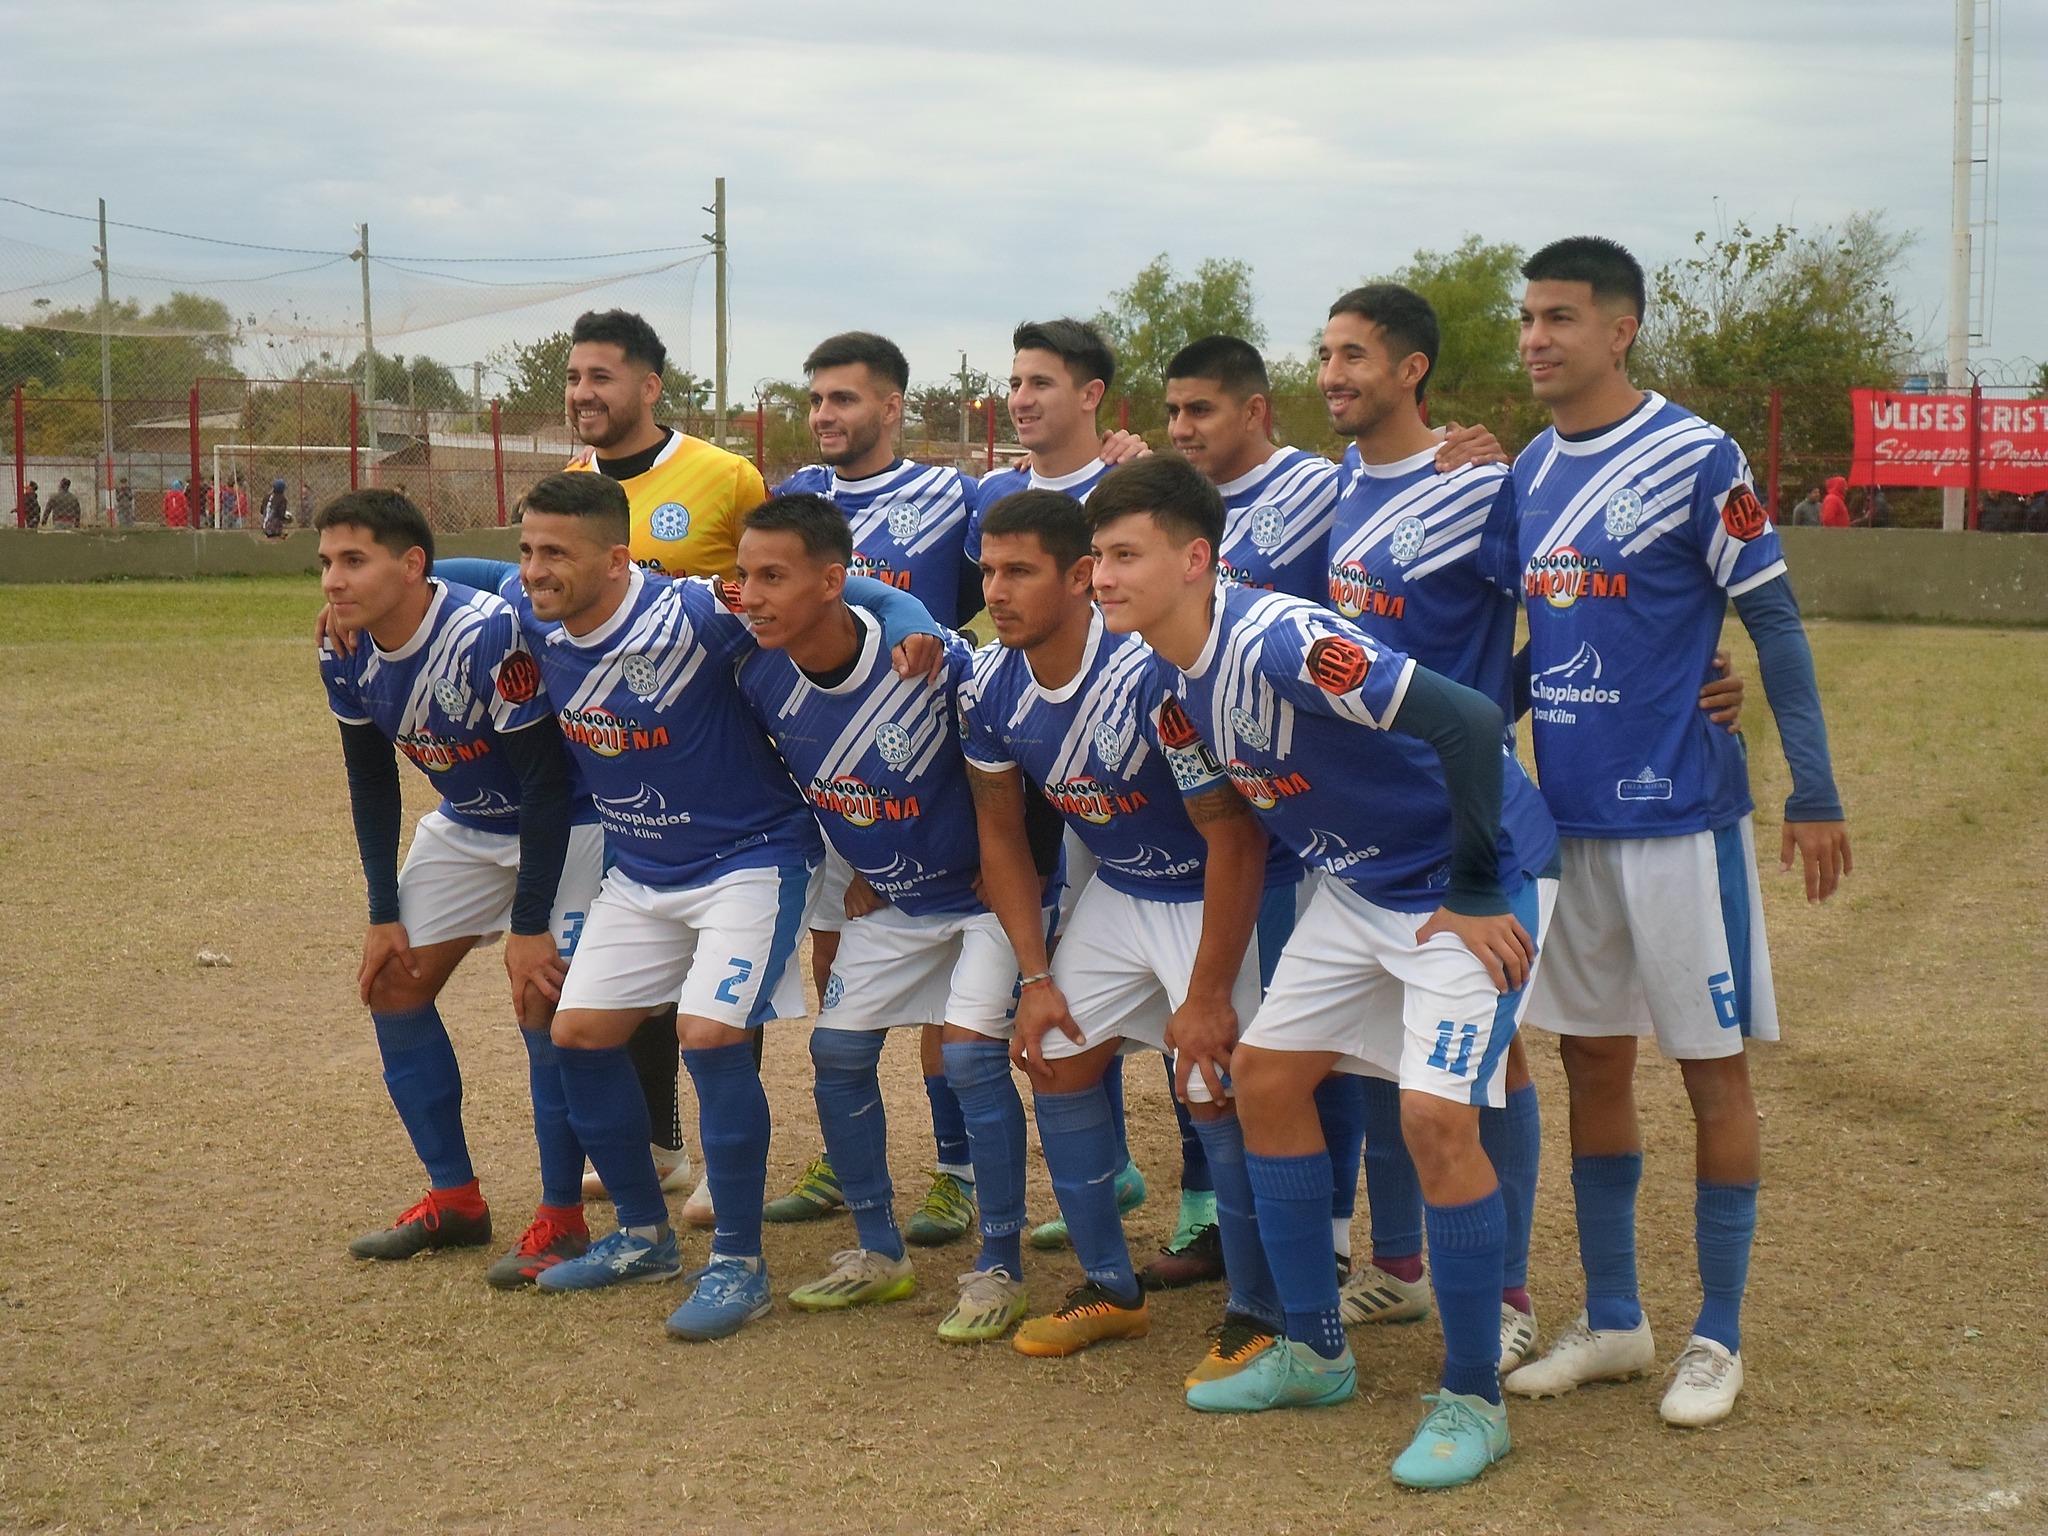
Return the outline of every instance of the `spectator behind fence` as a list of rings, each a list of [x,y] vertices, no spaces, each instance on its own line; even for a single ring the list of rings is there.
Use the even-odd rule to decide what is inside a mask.
[[[76,530],[82,522],[82,507],[77,497],[71,490],[71,481],[67,478],[61,478],[58,489],[51,497],[45,512],[45,520],[49,526]]]
[[[1851,526],[1851,518],[1845,495],[1847,484],[1846,477],[1836,476],[1826,481],[1826,493],[1821,503],[1820,522],[1823,527],[1844,528]]]
[[[187,493],[193,526],[201,528],[215,526],[213,518],[213,490],[202,474],[194,479]]]
[[[184,528],[190,524],[190,507],[185,490],[185,483],[181,480],[173,480],[169,489],[164,493],[163,512],[164,526],[168,528]]]
[[[1861,515],[1857,525],[1872,528],[1892,527],[1892,519],[1888,501],[1881,487],[1873,486],[1865,494]]]
[[[241,504],[241,494],[233,483],[223,483],[216,494],[220,528],[239,529],[242,525]]]
[[[1794,506],[1790,520],[1792,526],[1818,526],[1821,520],[1820,515],[1822,492],[1819,487],[1814,487]]]
[[[124,476],[118,481],[115,497],[116,524],[122,527],[132,527],[135,522],[135,497],[133,489],[128,478]]]
[[[17,518],[19,526],[30,529],[36,528],[40,525],[42,514],[38,483],[32,480],[27,482],[25,491],[17,510]]]
[[[289,517],[289,509],[287,503],[286,482],[281,478],[275,480],[264,506],[262,522],[262,530],[265,536],[272,539],[284,536],[285,525]]]

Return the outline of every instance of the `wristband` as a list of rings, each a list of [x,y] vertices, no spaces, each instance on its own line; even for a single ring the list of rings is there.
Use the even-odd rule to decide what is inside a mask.
[[[1048,983],[1052,982],[1052,973],[1048,970],[1021,977],[1018,985],[1020,992],[1024,989],[1036,984]]]

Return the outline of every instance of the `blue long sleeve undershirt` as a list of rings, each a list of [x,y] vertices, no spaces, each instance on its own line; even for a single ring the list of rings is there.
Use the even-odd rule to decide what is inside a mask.
[[[1510,910],[1498,873],[1505,758],[1500,746],[1505,722],[1499,708],[1483,694],[1416,665],[1390,729],[1429,742],[1441,759],[1451,812],[1452,838],[1450,879],[1442,905],[1463,916],[1494,916]]]
[[[1781,575],[1734,598],[1735,611],[1755,645],[1766,696],[1776,721],[1794,787],[1785,804],[1784,819],[1793,822],[1838,821],[1845,817],[1832,771],[1828,740],[1811,650],[1788,577]]]

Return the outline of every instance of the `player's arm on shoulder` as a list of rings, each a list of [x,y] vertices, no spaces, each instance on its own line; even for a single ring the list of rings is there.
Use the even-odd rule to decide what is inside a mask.
[[[1511,458],[1489,427],[1483,424],[1465,426],[1455,422],[1447,423],[1434,460],[1434,467],[1441,474],[1473,464],[1497,463],[1506,465]]]
[[[447,581],[485,591],[502,595],[507,583],[519,575],[517,563],[474,557],[438,557],[433,563],[433,574]]]
[[[845,580],[845,601],[872,614],[882,625],[884,646],[891,651],[893,666],[899,676],[936,678],[946,663],[946,634],[922,603],[911,594],[874,579],[850,574]]]
[[[1262,898],[1268,845],[1267,834],[1234,787],[1226,781],[1206,787],[1184,800],[1186,812],[1205,842],[1202,925],[1184,1002],[1169,1018],[1164,1042],[1174,1054],[1175,1093],[1185,1101],[1191,1076],[1199,1072],[1215,1103],[1225,1100],[1223,1080],[1242,1020],[1237,1017],[1232,995],[1255,929]]]

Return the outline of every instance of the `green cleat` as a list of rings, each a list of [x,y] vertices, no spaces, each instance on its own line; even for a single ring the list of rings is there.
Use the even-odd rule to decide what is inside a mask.
[[[1117,1208],[1120,1215],[1127,1214],[1144,1204],[1147,1196],[1147,1187],[1144,1177],[1134,1161],[1128,1161],[1116,1176],[1115,1187]],[[1066,1221],[1062,1217],[1033,1228],[1028,1239],[1032,1247],[1044,1250],[1060,1249],[1068,1245],[1069,1239]]]
[[[918,1246],[939,1246],[956,1240],[967,1233],[976,1219],[971,1183],[942,1170],[935,1172],[932,1184],[922,1203],[905,1225],[904,1234],[907,1241]]]
[[[959,1277],[959,1300],[937,1329],[939,1339],[954,1343],[976,1343],[997,1340],[1023,1319],[1029,1307],[1023,1283],[1000,1268],[986,1271],[972,1271]]]
[[[1214,1191],[1184,1191],[1181,1195],[1176,1227],[1166,1246],[1168,1250],[1179,1250],[1189,1245],[1201,1228],[1217,1225],[1216,1201]]]
[[[889,1302],[908,1298],[916,1292],[916,1278],[908,1257],[891,1259],[880,1253],[856,1248],[835,1253],[831,1272],[790,1292],[788,1299],[796,1309],[810,1312],[842,1310],[861,1305]]]
[[[1421,1423],[1410,1446],[1394,1461],[1391,1471],[1394,1482],[1408,1488],[1435,1489],[1454,1487],[1475,1481],[1489,1466],[1505,1457],[1511,1448],[1505,1408],[1480,1397],[1445,1391],[1424,1395],[1423,1402],[1434,1405]]]
[[[1349,1400],[1355,1393],[1355,1363],[1348,1346],[1340,1357],[1328,1360],[1304,1344],[1281,1338],[1233,1373],[1200,1381],[1186,1389],[1187,1405],[1203,1412],[1232,1413],[1255,1412],[1278,1408],[1330,1406]]]
[[[767,1223],[797,1223],[821,1218],[843,1207],[844,1199],[838,1180],[827,1156],[821,1153],[801,1174],[788,1193],[765,1204],[761,1217]]]

